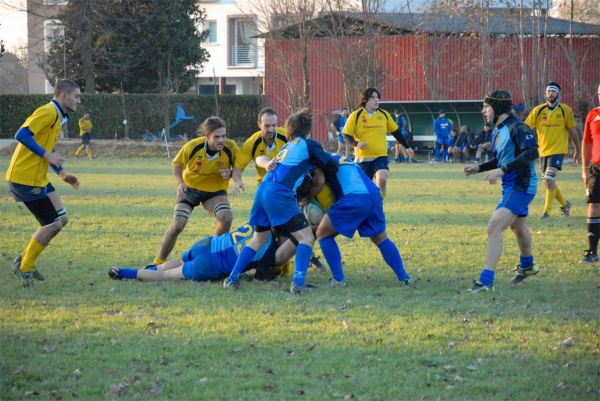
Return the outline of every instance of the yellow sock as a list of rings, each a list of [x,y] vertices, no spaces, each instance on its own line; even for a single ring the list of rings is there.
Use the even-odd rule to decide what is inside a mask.
[[[20,267],[21,271],[25,272],[29,272],[33,271],[35,263],[38,257],[45,248],[46,246],[41,244],[33,237],[30,241],[25,251],[22,256],[21,266]]]
[[[290,270],[291,260],[288,260],[288,261],[281,265],[281,276],[284,277],[288,277],[290,274]]]
[[[382,198],[385,198],[386,196],[386,191],[380,189],[381,194]]]
[[[566,205],[566,201],[564,197],[562,195],[559,188],[557,187],[556,186],[555,193],[555,197],[558,201],[560,203],[561,207],[564,207]]]
[[[158,257],[155,257],[153,263],[157,265],[161,265],[162,264],[166,261],[165,260]]]
[[[88,148],[90,147],[86,147],[86,153],[88,157],[89,158],[91,159],[92,158],[92,154],[90,149]]]
[[[552,208],[552,203],[556,196],[556,189],[546,189],[545,197],[544,210],[546,212],[550,212],[551,208]]]
[[[76,156],[80,156],[81,153],[83,149],[81,145],[76,151],[75,154]]]

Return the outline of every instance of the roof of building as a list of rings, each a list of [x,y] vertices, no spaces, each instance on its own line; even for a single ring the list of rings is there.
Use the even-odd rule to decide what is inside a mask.
[[[481,34],[486,30],[490,35],[516,35],[521,33],[525,35],[562,36],[570,35],[571,25],[570,21],[553,18],[545,15],[539,16],[532,16],[524,12],[521,25],[521,18],[518,12],[510,13],[489,13],[486,18],[488,23],[479,15],[474,13],[472,18],[462,15],[453,15],[430,13],[386,13],[366,14],[354,12],[336,12],[323,14],[311,20],[304,22],[304,32],[309,32],[311,37],[330,37],[334,31],[339,31],[342,26],[344,36],[364,36],[366,22],[371,22],[371,26],[384,35],[400,35],[416,33],[464,35]],[[572,22],[572,32],[574,36],[600,36],[600,25]],[[274,30],[259,36],[264,37],[274,36],[291,39],[299,37],[299,24],[293,24],[278,30]]]

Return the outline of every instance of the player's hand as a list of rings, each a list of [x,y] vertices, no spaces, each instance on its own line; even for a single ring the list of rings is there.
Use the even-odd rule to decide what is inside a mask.
[[[366,143],[361,141],[357,143],[356,147],[360,149],[364,149],[367,148],[367,144]]]
[[[187,187],[184,183],[180,183],[182,184],[179,184],[178,189],[177,188],[179,194],[183,196],[184,196],[188,188]]]
[[[51,152],[46,152],[43,157],[51,164],[57,167],[61,167],[63,163],[63,159],[62,158],[59,154]]]
[[[219,171],[222,178],[222,179],[227,180],[232,177],[232,170],[228,168],[224,169],[220,169]]]
[[[245,187],[242,181],[238,181],[240,182],[234,182],[234,184],[232,188],[231,193],[233,196],[237,196],[240,192],[241,191],[245,191]]]
[[[79,182],[77,177],[73,175],[69,174],[64,174],[62,177],[63,181],[71,185],[74,189],[78,189],[79,187]]]
[[[267,163],[265,169],[268,171],[273,171],[275,168],[277,162],[276,158],[273,158]]]
[[[464,172],[467,177],[473,174],[475,174],[479,172],[479,166],[476,164],[469,164],[471,165],[467,165],[464,169]]]
[[[484,179],[490,183],[491,184],[495,184],[498,178],[503,177],[504,173],[501,168],[497,168],[492,170],[491,170],[486,174]]]
[[[410,160],[411,159],[414,157],[414,150],[411,148],[407,148],[406,150]]]

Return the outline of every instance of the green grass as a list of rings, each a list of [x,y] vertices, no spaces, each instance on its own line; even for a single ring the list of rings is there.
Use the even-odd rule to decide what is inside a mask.
[[[78,192],[54,180],[70,215],[70,223],[41,256],[37,266],[48,278],[31,290],[18,289],[12,271],[12,259],[26,245],[37,223],[22,205],[13,202],[5,185],[0,188],[0,258],[0,400],[104,399],[225,400],[597,400],[600,396],[600,269],[578,263],[586,244],[584,193],[578,166],[566,166],[559,180],[562,191],[573,202],[572,217],[540,222],[544,191],[532,203],[530,225],[534,238],[534,253],[542,273],[513,289],[509,269],[518,262],[518,250],[513,235],[507,232],[494,293],[474,296],[463,292],[479,274],[485,251],[486,223],[499,197],[500,187],[487,185],[478,175],[465,180],[460,165],[393,165],[385,205],[390,236],[399,246],[409,273],[418,280],[416,288],[400,288],[371,241],[339,239],[349,284],[348,288],[322,289],[308,296],[290,296],[288,277],[269,283],[244,283],[238,292],[225,292],[218,283],[158,283],[114,282],[106,276],[111,265],[143,266],[153,258],[161,236],[171,219],[175,188],[168,161],[156,159],[101,159],[67,161],[66,168],[79,176],[82,186]],[[197,238],[212,233],[213,219],[200,209],[194,212],[172,255],[177,256]],[[246,222],[255,186],[250,168],[245,179],[248,191],[232,201],[236,224]],[[329,274],[310,272],[308,283],[325,284]],[[0,157],[0,168],[4,173],[9,158]]]

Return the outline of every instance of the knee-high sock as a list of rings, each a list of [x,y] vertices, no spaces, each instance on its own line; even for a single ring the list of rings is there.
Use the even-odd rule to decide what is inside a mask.
[[[239,276],[253,259],[256,254],[255,250],[245,245],[240,252],[240,253],[232,271],[229,276],[229,279],[236,282],[239,280]]]
[[[310,258],[313,252],[312,247],[306,244],[300,243],[297,247],[296,251],[295,260],[295,269],[293,279],[294,284],[299,285],[304,285],[305,278],[310,260]]]
[[[597,254],[597,250],[598,244],[600,237],[600,216],[598,217],[588,217],[587,222],[588,229],[588,233],[589,251],[593,253]]]
[[[394,243],[388,238],[378,245],[378,247],[385,261],[392,269],[396,275],[399,281],[410,279],[410,277],[405,271],[403,266],[403,262],[399,251]]]
[[[82,145],[76,150],[75,154],[76,156],[80,156],[80,155],[83,150],[83,145]]]
[[[328,237],[320,240],[319,243],[324,256],[329,266],[334,280],[341,282],[345,280],[345,278],[341,261],[341,254],[338,245],[333,237]]]
[[[22,259],[20,269],[24,272],[31,272],[34,268],[35,263],[38,257],[45,248],[46,246],[41,244],[33,237],[32,237],[25,251],[22,255]]]
[[[153,264],[158,265],[164,264],[165,260],[158,257],[155,257],[153,261]]]
[[[545,196],[544,211],[549,213],[552,207],[552,203],[556,196],[556,189],[546,189]]]
[[[563,207],[566,205],[566,201],[564,197],[562,195],[560,190],[557,185],[555,189],[555,197],[562,207]]]
[[[438,161],[440,160],[440,151],[439,147],[436,147],[435,150],[435,160]]]
[[[90,148],[88,147],[90,146],[86,147],[86,153],[88,157],[89,158],[91,159],[92,158],[92,154]]]

